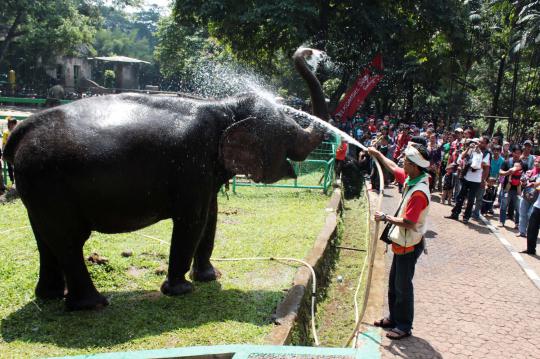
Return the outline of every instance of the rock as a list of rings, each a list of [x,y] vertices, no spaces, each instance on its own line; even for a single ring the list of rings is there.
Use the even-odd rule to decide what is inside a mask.
[[[155,271],[155,274],[158,275],[166,275],[167,273],[167,267],[164,265],[159,266]]]
[[[94,264],[100,265],[107,264],[109,260],[105,257],[101,257],[96,251],[89,256],[87,258],[88,261]]]
[[[133,254],[134,253],[130,250],[124,250],[121,254],[122,257],[131,257]]]

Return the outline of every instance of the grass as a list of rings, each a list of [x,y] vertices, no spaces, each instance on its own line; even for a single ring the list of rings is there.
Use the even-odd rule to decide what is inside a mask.
[[[96,287],[110,299],[111,305],[102,311],[82,312],[65,312],[62,301],[44,302],[36,300],[33,293],[38,274],[38,253],[23,204],[19,201],[0,206],[0,250],[2,257],[0,264],[0,357],[33,357],[54,356],[200,345],[247,343],[261,344],[272,329],[271,314],[290,286],[297,267],[276,262],[214,262],[224,275],[217,283],[197,283],[193,294],[173,298],[160,295],[159,287],[166,276],[158,270],[166,266],[169,246],[159,241],[169,241],[172,225],[170,221],[163,221],[137,232],[113,235],[94,233],[85,246],[85,256],[95,252],[110,259],[107,265],[88,265]],[[324,209],[328,200],[320,191],[256,188],[243,188],[235,195],[219,195],[219,212],[214,257],[286,256],[303,259],[310,249],[316,236],[323,226],[326,213]],[[133,256],[125,258],[120,255],[123,250],[132,250]]]
[[[354,294],[367,252],[340,248],[337,261],[332,274],[332,281],[327,291],[327,296],[318,306],[317,318],[318,334],[322,346],[331,347],[343,347],[355,328],[354,311]],[[366,218],[368,214],[368,206],[364,197],[346,202],[339,234],[339,246],[359,249],[367,249],[369,239]],[[365,273],[358,299],[360,308],[362,304],[362,294],[365,288],[367,273]],[[338,281],[338,275],[343,279]]]

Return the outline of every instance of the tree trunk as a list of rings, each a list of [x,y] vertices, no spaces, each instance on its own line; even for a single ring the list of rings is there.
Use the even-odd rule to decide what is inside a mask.
[[[514,114],[516,99],[516,92],[518,79],[519,69],[520,55],[519,51],[516,55],[514,62],[514,70],[512,83],[511,100],[508,131],[507,137],[511,137],[514,133]]]
[[[316,46],[322,50],[326,51],[326,47],[328,39],[329,20],[330,10],[330,0],[320,0],[319,17],[319,22],[320,24],[319,31],[316,35]]]
[[[2,63],[11,42],[15,36],[15,33],[17,28],[21,23],[22,22],[24,13],[23,12],[21,8],[17,13],[17,14],[9,30],[8,31],[3,43],[1,47],[0,48],[0,63]]]
[[[495,91],[493,98],[491,110],[490,116],[498,116],[498,108],[499,104],[500,92],[502,86],[504,71],[506,60],[506,55],[503,55],[500,59],[500,61],[497,79]],[[487,132],[490,134],[493,134],[496,120],[497,119],[493,117],[489,119],[489,124]]]
[[[413,109],[414,107],[414,85],[413,80],[408,80],[407,87],[406,104],[405,108],[406,114],[406,121],[409,122],[411,121]]]

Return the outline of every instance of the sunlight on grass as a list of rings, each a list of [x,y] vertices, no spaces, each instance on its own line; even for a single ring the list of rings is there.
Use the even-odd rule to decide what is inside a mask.
[[[166,276],[158,271],[168,262],[168,244],[172,228],[172,222],[167,220],[136,232],[113,235],[94,233],[85,246],[85,256],[95,252],[110,259],[107,265],[88,265],[96,287],[110,299],[111,305],[102,311],[69,313],[64,311],[63,302],[37,302],[33,293],[38,274],[38,253],[24,207],[20,201],[0,206],[0,250],[4,259],[0,264],[0,314],[1,322],[0,356],[17,357],[62,355],[185,346],[242,343],[261,344],[274,325],[270,322],[271,314],[290,286],[297,266],[274,262],[214,262],[224,275],[217,283],[196,283],[194,293],[176,298],[162,296],[158,288]],[[323,226],[326,213],[324,209],[329,198],[319,191],[258,188],[243,188],[235,195],[219,195],[219,212],[214,257],[282,256],[304,258]],[[120,256],[123,250],[132,250],[133,256],[126,258]]]

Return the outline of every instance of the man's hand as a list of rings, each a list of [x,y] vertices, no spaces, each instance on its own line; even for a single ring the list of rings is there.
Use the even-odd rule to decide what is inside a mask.
[[[386,220],[387,215],[383,212],[376,211],[374,217],[375,221],[377,221],[377,222]]]
[[[368,149],[368,153],[372,156],[376,157],[381,153],[374,147],[369,147]]]

